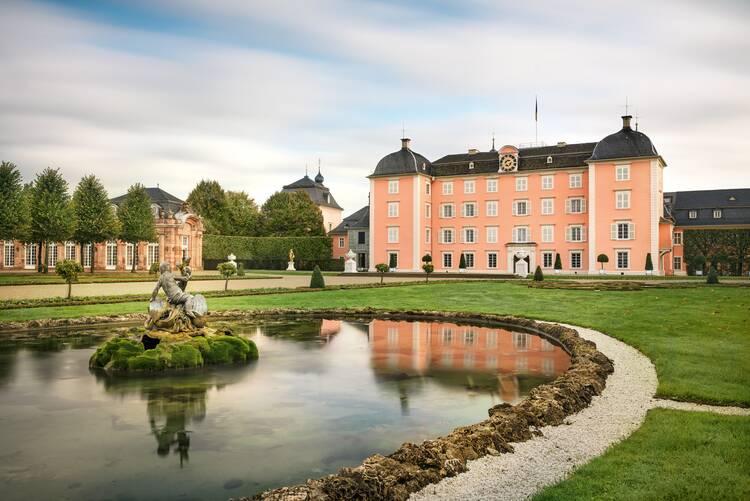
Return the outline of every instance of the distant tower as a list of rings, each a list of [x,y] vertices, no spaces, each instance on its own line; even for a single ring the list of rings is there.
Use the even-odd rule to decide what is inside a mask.
[[[321,184],[323,184],[324,180],[324,178],[321,173],[320,158],[318,161],[318,172],[314,179],[316,183]]]

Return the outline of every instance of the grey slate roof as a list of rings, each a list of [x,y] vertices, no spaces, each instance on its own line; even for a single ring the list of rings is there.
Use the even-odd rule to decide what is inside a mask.
[[[329,232],[329,234],[344,234],[351,229],[369,229],[369,205],[362,208],[350,215],[344,218],[338,226]]]
[[[302,191],[306,193],[316,205],[328,206],[336,209],[343,210],[337,203],[328,188],[312,179],[306,174],[304,177],[290,184],[283,187],[282,191],[289,192]]]
[[[409,139],[405,138],[402,141],[402,148],[395,152],[388,154],[379,161],[372,175],[373,176],[378,176],[395,175],[420,172],[430,174],[431,165],[430,161],[420,154],[411,150],[409,146]]]
[[[177,213],[186,202],[172,195],[158,187],[147,187],[146,191],[152,203],[159,205],[163,210],[172,212],[173,213]],[[122,203],[127,195],[126,194],[111,199],[110,201],[116,205]]]
[[[706,190],[692,191],[670,192],[664,193],[665,212],[670,214],[674,218],[676,226],[691,227],[720,226],[734,227],[739,226],[750,226],[750,188],[740,189]],[[713,209],[721,209],[722,213],[721,218],[713,218]],[[697,213],[697,218],[691,220],[688,213],[694,209]]]
[[[622,116],[623,120],[623,128],[619,131],[606,137],[597,143],[592,155],[589,160],[594,161],[610,159],[646,157],[654,157],[659,155],[650,139],[644,134],[631,128],[629,124],[631,116]]]

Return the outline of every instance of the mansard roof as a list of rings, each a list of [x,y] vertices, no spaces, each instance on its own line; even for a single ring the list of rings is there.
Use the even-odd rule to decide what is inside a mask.
[[[598,161],[602,160],[647,157],[655,157],[659,155],[649,137],[641,132],[632,129],[630,126],[631,115],[626,115],[622,117],[623,121],[623,126],[621,130],[613,134],[607,136],[598,142],[589,161]]]
[[[166,211],[170,211],[173,213],[179,212],[185,203],[185,201],[180,199],[175,196],[170,194],[157,186],[158,187],[149,187],[145,188],[148,195],[151,200],[152,204],[156,204]],[[111,199],[110,201],[116,205],[121,204],[128,194],[125,194]]]
[[[355,229],[369,229],[369,205],[362,208],[350,215],[344,218],[342,222],[335,228],[328,233],[330,234],[345,234],[348,230]]]
[[[378,176],[395,175],[415,173],[422,172],[420,173],[430,174],[431,165],[430,161],[420,154],[410,149],[410,139],[406,138],[402,138],[402,148],[395,152],[389,154],[382,158],[377,164],[372,176]]]
[[[283,186],[282,192],[290,192],[301,191],[306,193],[317,206],[325,206],[340,210],[343,210],[335,200],[329,189],[322,184],[312,179],[306,174],[304,177],[288,185]]]
[[[724,226],[729,227],[750,226],[750,189],[738,189],[702,190],[692,191],[670,192],[664,193],[664,200],[665,210],[674,218],[676,226],[689,227]],[[713,218],[713,209],[721,209],[721,218]],[[689,216],[690,211],[696,211],[696,218],[692,219]]]

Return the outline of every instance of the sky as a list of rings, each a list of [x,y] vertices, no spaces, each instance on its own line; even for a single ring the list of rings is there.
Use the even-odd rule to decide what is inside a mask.
[[[561,2],[481,0],[441,1],[283,1],[222,0],[34,1],[0,0],[0,159],[16,163],[27,182],[47,166],[59,168],[72,187],[86,174],[97,174],[114,198],[135,182],[156,186],[184,199],[200,179],[217,179],[225,189],[245,191],[259,202],[304,175],[307,164],[313,177],[320,159],[325,182],[347,215],[367,204],[368,176],[382,156],[399,149],[403,127],[415,150],[432,160],[472,148],[489,150],[494,132],[498,146],[535,141],[534,104],[539,101],[538,141],[594,142],[620,129],[625,102],[668,165],[664,176],[667,191],[750,186],[750,161],[746,150],[750,136],[750,1],[630,1],[572,0]]]

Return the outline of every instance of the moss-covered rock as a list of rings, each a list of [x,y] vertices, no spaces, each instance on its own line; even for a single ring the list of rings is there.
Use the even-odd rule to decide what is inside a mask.
[[[157,332],[145,335],[143,341],[130,338],[113,338],[102,344],[90,358],[90,367],[110,371],[159,371],[175,369],[197,368],[206,365],[225,365],[243,363],[258,358],[258,351],[254,341],[234,336],[226,332],[209,333],[205,335],[192,337],[186,335]],[[144,345],[151,346],[158,341],[153,349],[145,349]]]

